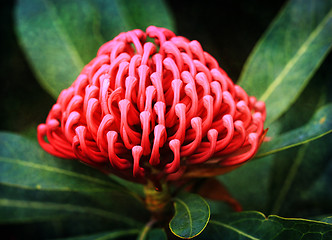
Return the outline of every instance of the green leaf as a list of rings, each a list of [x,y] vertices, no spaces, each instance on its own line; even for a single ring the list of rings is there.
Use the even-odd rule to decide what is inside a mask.
[[[126,189],[131,192],[143,198],[145,197],[144,191],[144,187],[142,184],[129,181],[119,177],[115,175],[109,175],[110,178],[118,184]]]
[[[332,166],[330,163],[332,151],[331,147],[332,139],[332,135],[330,134],[318,140],[306,144],[298,148],[290,149],[286,151],[279,153],[274,161],[274,166],[271,175],[270,211],[274,214],[281,214],[284,216],[309,216],[325,214],[331,210],[332,193],[330,189],[331,178],[327,176],[331,175]]]
[[[266,156],[266,157],[252,161],[250,161],[239,168],[226,174],[218,176],[218,178],[226,187],[230,193],[232,197],[240,203],[244,210],[257,210],[265,212],[267,210],[268,206],[270,183],[270,173],[273,167],[273,160],[272,156]],[[251,202],[253,196],[255,200]]]
[[[156,239],[161,240],[167,240],[167,236],[164,230],[165,229],[157,228],[155,229],[151,229],[153,230],[149,231],[145,239],[148,240],[152,240]]]
[[[36,0],[30,1],[22,0],[17,2],[16,11],[16,28],[20,43],[37,77],[42,85],[53,97],[57,97],[61,90],[68,87],[76,78],[86,62],[88,58],[92,57],[96,51],[98,46],[101,42],[96,39],[94,34],[92,36],[93,23],[92,19],[96,14],[93,8],[85,1],[74,1],[68,2],[62,7],[60,2]],[[80,49],[68,33],[78,33],[81,38],[82,45],[86,42],[86,50]],[[72,24],[70,17],[66,18],[68,22],[62,19],[58,9],[67,10],[68,13],[77,13],[72,18],[77,24]],[[77,28],[78,21],[83,21],[83,26]],[[86,58],[83,53],[91,55]],[[82,8],[79,10],[73,10],[73,8]]]
[[[226,215],[228,216],[219,216],[211,219],[206,229],[197,239],[240,239],[257,240],[262,239],[267,240],[271,239],[276,240],[290,239],[294,240],[299,239],[330,239],[332,236],[332,225],[327,223],[317,221],[293,218],[291,219],[283,218],[278,216],[272,215],[267,218],[261,213],[257,212],[243,212]]]
[[[127,229],[123,230],[119,229],[121,230],[110,231],[112,232],[106,232],[88,235],[82,236],[73,237],[67,238],[62,238],[58,240],[106,240],[122,238],[127,237],[132,237],[138,234],[140,230],[136,229]]]
[[[283,9],[257,44],[246,63],[238,83],[251,95],[255,96],[259,99],[266,102],[267,110],[267,125],[268,125],[282,115],[291,105],[295,101],[323,60],[331,48],[332,44],[332,1],[298,0],[291,0]]]
[[[44,151],[33,141],[24,138],[15,134],[0,132],[0,182],[7,185],[18,186],[29,189],[67,191],[82,191],[93,192],[108,191],[111,189],[121,189],[116,183],[112,181],[104,174],[75,160],[67,160],[55,158]]]
[[[270,159],[263,158],[257,161],[270,161],[272,166],[266,176],[267,180],[259,175],[261,180],[268,182],[268,190],[265,194],[265,198],[268,198],[267,207],[260,211],[271,214],[271,210],[278,214],[288,217],[302,217],[311,218],[312,216],[323,215],[331,211],[332,192],[330,186],[331,178],[324,177],[331,175],[332,168],[327,167],[331,154],[330,147],[332,134],[328,134],[318,139],[307,143],[301,146],[296,146],[292,148],[269,155]],[[315,139],[315,135],[311,135],[315,131],[316,137],[321,134],[319,121],[325,125],[328,132],[328,124],[330,117],[327,118],[327,122],[324,121],[324,112],[329,116],[329,109],[331,98],[331,88],[329,79],[332,77],[329,61],[326,61],[315,75],[301,95],[286,113],[271,125],[268,134],[272,137],[271,142],[263,143],[261,151],[268,146],[273,148],[275,143],[277,149],[281,149],[277,146],[280,142],[285,146],[293,144],[297,142],[301,142],[310,135],[309,140]],[[237,191],[243,192],[247,192],[246,188],[242,188]],[[256,188],[256,186],[249,185],[248,189]],[[260,208],[249,208],[249,210],[256,210]],[[281,135],[283,140],[278,140]],[[302,146],[307,149],[302,151]],[[278,198],[279,203],[275,204]]]
[[[103,230],[110,229],[109,226],[112,226],[112,229],[118,227],[138,227],[142,225],[141,222],[146,219],[147,214],[144,215],[144,207],[139,208],[135,202],[129,195],[117,194],[104,194],[92,195],[69,192],[45,191],[41,191],[28,189],[24,189],[17,187],[10,187],[0,184],[1,195],[0,200],[0,224],[13,224],[22,223],[26,224],[35,222],[56,221],[62,222],[73,218],[82,220],[89,219],[89,221],[94,221],[99,222]],[[126,210],[130,205],[131,211]],[[103,198],[104,204],[100,203]]]
[[[325,217],[320,220],[322,222],[324,222],[332,224],[332,216],[328,216],[330,217]]]
[[[174,30],[174,24],[169,12],[165,4],[162,0],[156,1],[146,1],[138,3],[130,0],[124,1],[118,1],[114,0],[110,1],[100,0],[96,1],[80,0],[69,1],[61,0],[57,1],[53,0],[19,0],[16,6],[15,16],[16,22],[16,31],[21,45],[37,77],[42,85],[52,96],[56,98],[62,90],[70,86],[75,79],[86,64],[95,57],[98,49],[103,43],[110,40],[121,32],[131,30],[137,28],[145,28],[149,25],[156,25],[169,28]]]
[[[306,125],[301,127],[274,137],[268,142],[264,142],[257,153],[256,158],[262,157],[271,154],[281,151],[310,142],[317,139],[322,137],[332,132],[332,102],[318,109],[312,118]]]
[[[180,195],[174,199],[175,214],[169,224],[170,229],[172,233],[181,238],[192,238],[198,235],[203,231],[207,224],[210,218],[210,211],[209,206],[205,200],[198,195],[185,193]]]
[[[171,13],[166,4],[163,0],[147,0],[143,1],[129,0],[117,0],[116,3],[118,6],[119,12],[124,15],[123,19],[129,31],[133,27],[141,29],[146,29],[148,26],[153,25],[160,27],[165,27],[169,29],[174,30],[175,23],[172,17]],[[104,2],[101,0],[99,0],[99,2]]]
[[[137,240],[152,240],[156,239],[161,240],[167,240],[167,236],[164,229],[160,228],[152,228],[151,230],[151,226],[145,226],[140,234],[137,238]]]
[[[29,140],[14,134],[4,133],[0,133],[0,190],[1,194],[0,201],[0,222],[5,223],[43,221],[49,221],[65,219],[75,216],[88,216],[92,219],[104,219],[104,223],[108,224],[124,226],[137,226],[141,225],[140,221],[145,220],[148,215],[143,203],[139,197],[118,185],[105,175],[98,171],[82,164],[75,160],[65,160],[55,158],[46,153],[35,143]]]

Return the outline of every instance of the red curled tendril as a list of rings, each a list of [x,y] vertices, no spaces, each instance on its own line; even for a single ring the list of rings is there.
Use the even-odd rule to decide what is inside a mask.
[[[145,31],[135,30],[120,34],[112,40],[102,45],[94,59],[87,65],[69,88],[62,91],[44,123],[38,126],[38,141],[45,151],[62,158],[75,158],[104,171],[113,173],[133,181],[144,182],[148,178],[165,178],[172,181],[184,175],[194,176],[191,168],[202,169],[232,168],[245,162],[254,156],[264,135],[264,123],[266,115],[265,104],[248,95],[240,86],[235,85],[210,54],[204,51],[198,41],[190,41],[166,29],[151,26]],[[148,36],[154,43],[147,41]],[[212,175],[219,171],[210,171]]]

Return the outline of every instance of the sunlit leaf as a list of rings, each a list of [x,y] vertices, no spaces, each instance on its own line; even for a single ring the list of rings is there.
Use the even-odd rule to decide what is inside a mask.
[[[267,125],[274,121],[284,113],[298,97],[331,48],[332,44],[332,1],[300,0],[291,0],[282,10],[258,43],[246,63],[238,83],[251,95],[255,96],[259,99],[266,102],[267,110]]]

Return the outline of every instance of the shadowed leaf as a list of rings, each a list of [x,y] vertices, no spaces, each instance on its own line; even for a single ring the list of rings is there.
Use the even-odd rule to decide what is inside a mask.
[[[258,240],[262,239],[267,240],[277,240],[290,239],[294,240],[307,239],[329,239],[332,235],[332,225],[327,223],[316,221],[301,219],[291,219],[283,218],[278,216],[272,215],[267,218],[261,213],[257,212],[243,212],[239,213],[231,214],[222,217],[222,216],[211,219],[206,229],[197,239],[239,239]]]
[[[265,212],[267,208],[268,197],[269,191],[269,176],[273,166],[272,156],[267,156],[264,158],[258,159],[254,161],[250,161],[240,167],[236,170],[223,175],[217,177],[228,190],[233,198],[237,200],[243,208],[245,210],[257,210]],[[253,201],[249,200],[254,196],[255,200]]]
[[[88,216],[92,219],[99,218],[105,219],[105,223],[113,222],[116,225],[134,226],[141,225],[137,219],[144,220],[148,215],[140,198],[114,182],[104,174],[94,169],[84,165],[75,160],[69,160],[57,159],[46,153],[34,142],[14,134],[4,133],[0,133],[0,190],[1,194],[0,199],[0,223],[7,223],[61,220],[75,216]]]
[[[73,237],[57,239],[60,240],[98,240],[117,239],[121,239],[125,237],[130,238],[134,238],[135,235],[138,235],[139,231],[138,229],[128,229],[124,230],[121,229],[113,231],[109,232],[106,232],[88,235]]]
[[[330,162],[332,154],[331,147],[332,135],[330,134],[318,140],[308,143],[298,148],[290,149],[284,152],[280,152],[274,160],[274,167],[271,173],[270,200],[270,212],[273,214],[279,214],[290,217],[297,216],[304,216],[309,217],[324,214],[331,211],[331,205],[332,197],[330,189],[330,185],[331,179],[327,178],[331,173],[331,166]],[[314,190],[317,187],[323,188],[318,191]]]

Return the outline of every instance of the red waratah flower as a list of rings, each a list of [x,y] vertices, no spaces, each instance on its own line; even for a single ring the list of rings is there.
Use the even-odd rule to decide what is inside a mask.
[[[190,41],[166,29],[149,26],[146,31],[135,30],[120,34],[112,40],[101,46],[95,58],[85,66],[81,73],[70,87],[62,91],[50,112],[45,123],[38,126],[38,140],[43,149],[57,157],[77,159],[103,170],[134,181],[143,182],[147,179],[157,178],[176,179],[183,175],[187,177],[216,175],[236,167],[253,157],[257,150],[264,135],[263,126],[265,118],[265,104],[254,97],[249,97],[240,86],[235,85],[210,54],[204,51],[198,41]],[[147,36],[155,42],[147,41]]]

